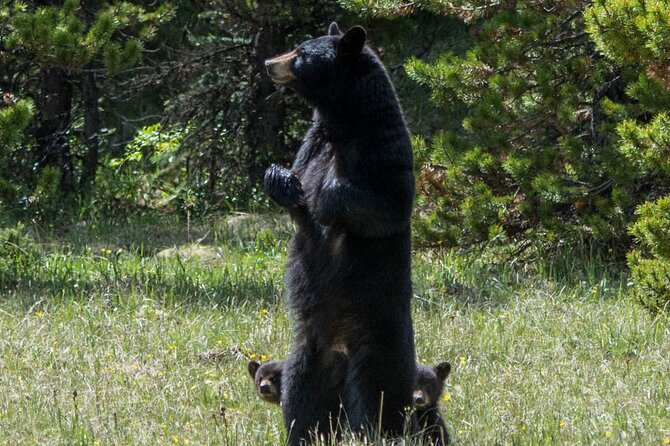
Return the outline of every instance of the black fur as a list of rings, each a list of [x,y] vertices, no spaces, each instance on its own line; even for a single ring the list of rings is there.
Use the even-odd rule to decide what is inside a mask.
[[[286,276],[290,309],[295,323],[292,350],[285,364],[282,385],[282,406],[290,445],[298,444],[316,430],[327,435],[332,424],[347,423],[356,431],[375,430],[381,418],[381,432],[390,435],[402,434],[405,421],[404,410],[411,406],[416,367],[410,301],[412,296],[410,222],[414,192],[414,181],[410,140],[394,89],[383,66],[375,54],[365,44],[365,30],[355,26],[343,36],[336,25],[331,25],[328,35],[301,44],[292,63],[292,72],[297,78],[288,85],[314,107],[313,124],[306,134],[290,171],[272,166],[266,175],[265,190],[276,202],[286,207],[298,224],[298,232],[291,242]],[[346,373],[337,365],[342,351],[346,352]]]
[[[303,192],[301,184],[297,177],[290,171],[280,166],[273,165],[266,171],[263,184],[265,193],[282,207],[294,207],[304,203],[303,198]]]
[[[438,406],[439,400],[444,386],[444,382],[450,372],[451,368],[450,363],[444,362],[434,367],[421,364],[418,366],[417,383],[413,396],[415,411],[419,432],[424,439],[429,440],[436,446],[444,446],[450,444],[450,438],[445,424]]]

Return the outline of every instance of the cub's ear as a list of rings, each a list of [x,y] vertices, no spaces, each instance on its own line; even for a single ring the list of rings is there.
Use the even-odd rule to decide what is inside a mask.
[[[353,54],[357,54],[361,52],[365,43],[366,39],[366,33],[365,29],[359,26],[354,26],[347,31],[342,37],[340,45],[345,49]]]
[[[448,376],[451,370],[451,366],[449,362],[442,362],[434,367],[434,370],[438,378],[442,381],[444,381]]]
[[[342,35],[342,32],[336,22],[332,22],[329,27],[328,31],[328,35],[331,36],[338,36]]]
[[[256,373],[260,365],[259,363],[254,361],[250,361],[248,364],[248,372],[252,378],[253,379],[255,379]]]

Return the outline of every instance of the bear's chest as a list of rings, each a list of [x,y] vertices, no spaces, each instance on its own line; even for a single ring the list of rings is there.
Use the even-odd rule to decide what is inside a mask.
[[[355,176],[358,168],[358,156],[356,152],[348,147],[341,147],[335,144],[329,142],[325,142],[319,147],[315,148],[311,156],[302,163],[296,172],[301,181],[306,197],[318,195],[321,189],[326,185],[335,182],[346,182]]]

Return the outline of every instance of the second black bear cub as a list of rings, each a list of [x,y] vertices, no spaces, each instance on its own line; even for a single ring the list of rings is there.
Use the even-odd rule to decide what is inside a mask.
[[[438,407],[438,403],[444,386],[444,382],[451,370],[451,366],[449,362],[443,362],[433,367],[421,364],[418,365],[417,384],[413,393],[413,401],[416,412],[417,420],[420,431],[423,438],[431,440],[433,445],[437,445],[444,446],[450,444],[450,438]]]
[[[248,371],[254,381],[255,387],[258,394],[261,398],[267,402],[275,404],[279,404],[281,395],[281,378],[283,367],[283,361],[274,361],[268,362],[262,365],[252,360],[248,365]]]

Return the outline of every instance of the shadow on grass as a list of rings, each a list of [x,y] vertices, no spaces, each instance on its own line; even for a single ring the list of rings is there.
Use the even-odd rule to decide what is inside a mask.
[[[130,299],[149,299],[168,305],[218,304],[233,308],[246,303],[271,304],[277,302],[282,293],[282,276],[286,245],[293,228],[288,219],[281,216],[261,216],[237,215],[230,218],[214,221],[207,228],[203,225],[186,228],[171,219],[150,225],[142,221],[129,223],[115,232],[116,222],[85,225],[79,230],[75,227],[57,231],[47,232],[37,229],[30,233],[41,248],[29,257],[20,255],[3,260],[7,274],[0,270],[0,289],[5,296],[11,295],[17,304],[30,307],[38,301],[83,300],[99,297],[109,300],[111,304],[121,304]]]
[[[571,248],[558,251],[550,255],[521,258],[501,255],[500,251],[483,251],[465,253],[455,250],[426,251],[415,253],[414,272],[414,286],[416,302],[420,310],[437,311],[453,308],[494,308],[504,306],[512,299],[517,299],[527,293],[539,291],[552,297],[569,298],[592,298],[597,299],[618,298],[625,293],[628,275],[623,262],[608,258],[594,251],[581,248]]]
[[[10,276],[0,274],[0,289],[26,300],[27,305],[43,299],[85,299],[98,296],[120,304],[131,295],[171,304],[189,304],[214,303],[234,307],[245,302],[275,303],[283,293],[286,244],[296,229],[285,215],[261,215],[239,214],[230,217],[196,222],[182,222],[175,217],[142,216],[128,221],[85,222],[62,229],[46,230],[36,227],[30,232],[41,248],[41,254],[36,259],[18,256],[9,260]],[[520,258],[500,249],[464,252],[453,250],[418,251],[414,255],[414,289],[417,307],[429,311],[444,311],[450,308],[492,308],[503,306],[532,288],[568,296],[572,294],[600,298],[620,295],[627,281],[620,264],[613,263],[591,249],[563,249],[546,257],[537,253]]]
[[[36,268],[28,274],[0,283],[0,288],[5,296],[11,295],[25,307],[31,307],[36,301],[53,302],[102,298],[109,301],[111,305],[122,305],[129,300],[151,299],[166,306],[213,304],[231,308],[251,303],[265,306],[277,303],[282,293],[282,277],[274,274],[256,272],[249,268],[237,268],[228,266],[207,268],[190,263],[183,263],[178,260],[156,259],[136,267],[111,260],[97,259],[90,262],[80,262],[66,257],[60,260],[50,257],[42,268]],[[83,263],[87,263],[87,268],[82,268]]]
[[[250,214],[239,213],[224,217],[217,217],[186,220],[177,216],[148,214],[125,219],[98,221],[85,221],[59,228],[52,228],[34,224],[30,229],[35,240],[49,250],[78,253],[90,248],[96,253],[102,248],[114,250],[121,249],[145,257],[149,257],[169,248],[200,244],[216,246],[229,245],[241,248],[255,247],[260,234],[270,234],[277,240],[289,240],[295,229],[288,216],[283,214]]]

